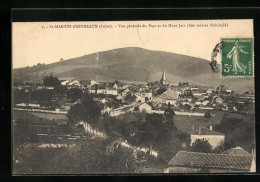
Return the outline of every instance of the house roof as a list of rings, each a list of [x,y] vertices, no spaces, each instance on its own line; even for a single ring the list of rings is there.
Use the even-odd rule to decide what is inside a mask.
[[[231,169],[244,170],[249,171],[252,163],[253,156],[236,155],[222,154],[203,153],[193,152],[183,151],[179,151],[170,161],[167,165],[173,166],[194,167],[205,167],[212,168]]]
[[[204,127],[201,128],[201,133],[199,134],[199,131],[198,130],[190,135],[223,135],[224,135],[224,134],[214,131]]]
[[[221,153],[224,154],[237,155],[241,155],[248,156],[249,155],[250,157],[251,154],[243,149],[244,148],[238,147],[234,147],[236,148],[232,148],[227,150]]]
[[[106,144],[106,148],[111,147],[109,146],[117,147],[123,143],[127,144],[131,149],[132,147],[132,146],[124,140],[120,138],[118,139],[117,139],[107,145]]]
[[[168,100],[174,99],[178,99],[179,93],[173,90],[170,90],[164,93],[160,96],[159,97],[166,99],[170,99]]]
[[[144,102],[144,103],[139,104],[137,107],[139,107],[143,105],[150,107],[153,107],[149,104]]]

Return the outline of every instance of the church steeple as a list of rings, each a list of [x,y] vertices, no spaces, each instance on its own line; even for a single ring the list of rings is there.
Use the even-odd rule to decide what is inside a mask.
[[[162,79],[161,77],[160,83],[161,85],[165,85],[166,83],[166,77],[165,70],[163,70]]]

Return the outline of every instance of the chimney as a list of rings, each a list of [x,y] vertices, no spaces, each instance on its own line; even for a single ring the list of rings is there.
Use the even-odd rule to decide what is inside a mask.
[[[201,128],[203,127],[199,126],[198,134],[201,135]]]
[[[213,126],[210,124],[209,127],[210,130],[212,131]]]

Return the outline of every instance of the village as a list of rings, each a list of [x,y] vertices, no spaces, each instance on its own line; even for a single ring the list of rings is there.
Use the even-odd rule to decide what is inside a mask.
[[[154,82],[140,83],[120,81],[105,82],[94,80],[59,80],[51,74],[44,79],[42,83],[13,83],[13,90],[14,99],[13,104],[14,113],[13,119],[14,125],[28,121],[28,113],[39,119],[38,124],[44,125],[46,120],[56,126],[70,126],[79,133],[77,126],[81,126],[88,136],[66,133],[67,139],[92,138],[105,141],[104,152],[106,156],[112,154],[120,147],[131,149],[134,157],[140,163],[151,158],[152,156],[155,166],[160,163],[160,172],[166,173],[223,172],[249,172],[255,170],[255,150],[252,139],[247,140],[247,136],[240,136],[246,140],[240,142],[236,135],[229,130],[225,134],[227,122],[240,123],[252,124],[252,119],[254,115],[254,93],[247,92],[237,93],[223,85],[213,88],[197,85],[187,82],[169,83],[166,77],[166,73],[163,69],[161,79]],[[79,105],[84,105],[84,95],[91,96],[94,105],[100,108],[100,125],[96,124],[91,120],[87,121],[75,108]],[[56,143],[52,141],[38,144],[38,148],[73,148],[77,144]],[[57,132],[51,133],[49,129],[47,133],[35,133],[34,137],[38,137],[38,141],[52,135],[60,139],[65,137],[57,134]],[[156,168],[149,163],[142,172],[151,172],[149,168]],[[210,146],[205,150],[205,143]],[[148,124],[157,121],[162,123]],[[16,158],[17,165],[21,162]],[[173,140],[171,144],[167,144],[167,136],[169,143]],[[103,121],[110,121],[109,125]]]

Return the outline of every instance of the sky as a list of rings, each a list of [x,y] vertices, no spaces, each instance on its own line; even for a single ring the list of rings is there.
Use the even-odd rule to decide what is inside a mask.
[[[81,56],[97,52],[126,47],[141,47],[150,50],[155,50],[181,54],[203,58],[207,60],[211,60],[211,53],[216,44],[220,42],[221,38],[242,38],[253,37],[253,20],[202,20],[190,21],[176,20],[174,21],[135,21],[81,22],[16,22],[12,24],[12,62],[13,68],[32,66],[39,63],[43,63],[48,64],[60,61],[61,57],[64,60]],[[228,26],[209,26],[213,24],[223,24]],[[187,26],[192,23],[195,26]],[[98,28],[91,26],[95,24]],[[184,25],[179,28],[179,24]],[[130,25],[136,27],[127,27]],[[168,26],[170,24],[175,26]]]

